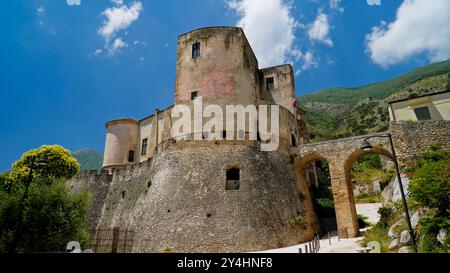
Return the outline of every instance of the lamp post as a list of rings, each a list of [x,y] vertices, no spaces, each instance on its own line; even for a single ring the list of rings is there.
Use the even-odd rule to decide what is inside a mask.
[[[13,253],[15,252],[17,247],[18,241],[21,235],[21,229],[23,218],[23,216],[24,204],[28,196],[29,188],[33,178],[33,173],[36,161],[36,156],[35,156],[31,158],[31,163],[29,172],[28,177],[25,184],[25,190],[20,203],[19,206],[19,210],[18,212],[19,214],[13,241],[12,242],[9,249],[9,253]],[[47,165],[48,161],[46,157],[42,156],[41,156],[37,163],[37,165]]]
[[[393,159],[395,166],[397,175],[397,179],[399,184],[400,191],[402,199],[403,207],[405,213],[408,226],[410,235],[412,240],[412,244],[415,252],[417,252],[417,247],[413,229],[411,223],[409,211],[405,194],[402,182],[401,177],[399,166],[393,142],[392,136],[389,132],[385,135],[381,135],[373,136],[365,138],[362,144],[361,149],[365,150],[366,151],[370,151],[373,147],[368,141],[369,139],[374,138],[389,138],[390,144],[392,151],[393,155]]]

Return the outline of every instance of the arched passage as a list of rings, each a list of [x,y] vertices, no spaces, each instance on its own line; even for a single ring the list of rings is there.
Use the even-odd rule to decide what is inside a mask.
[[[345,182],[347,186],[348,190],[348,198],[350,199],[351,209],[351,216],[353,220],[357,230],[359,230],[357,213],[356,206],[356,202],[353,189],[352,180],[352,168],[355,162],[367,155],[374,154],[381,155],[386,157],[392,160],[394,158],[391,152],[384,148],[378,146],[374,146],[371,150],[367,150],[357,149],[355,150],[347,156],[343,166],[344,168]]]
[[[311,204],[310,211],[313,211],[317,222],[316,231],[323,234],[332,233],[337,231],[337,225],[332,192],[331,179],[328,160],[323,156],[316,154],[310,154],[300,159],[296,167],[299,179],[299,187],[302,186],[301,192],[308,192],[311,199]]]
[[[373,134],[371,135],[361,136],[323,142],[306,144],[300,147],[299,151],[301,156],[299,166],[297,169],[302,170],[315,160],[327,160],[329,164],[329,169],[332,187],[332,194],[333,196],[339,237],[347,237],[351,238],[359,235],[359,231],[355,200],[354,199],[350,175],[352,164],[360,157],[370,153],[375,153],[385,155],[392,158],[391,152],[387,149],[382,147],[389,147],[389,141],[380,134]],[[369,137],[374,139],[370,142],[373,146],[371,150],[367,151],[361,149],[362,142]],[[300,183],[307,186],[304,170],[297,174],[305,183]]]

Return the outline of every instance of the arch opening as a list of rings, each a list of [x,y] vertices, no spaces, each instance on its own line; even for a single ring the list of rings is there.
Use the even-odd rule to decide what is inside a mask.
[[[303,182],[307,185],[311,199],[313,209],[317,218],[318,229],[321,235],[324,235],[330,233],[336,233],[338,229],[334,201],[334,197],[332,189],[330,169],[328,160],[321,156],[315,155],[309,155],[302,158],[302,162],[300,165]]]
[[[393,157],[390,151],[378,146],[366,151],[359,149],[351,153],[347,158],[344,164],[345,179],[348,186],[351,203],[352,214],[357,216],[358,230],[363,233],[368,226],[376,224],[379,220],[378,209],[385,205],[389,202],[389,194],[396,176],[394,162],[392,161]]]

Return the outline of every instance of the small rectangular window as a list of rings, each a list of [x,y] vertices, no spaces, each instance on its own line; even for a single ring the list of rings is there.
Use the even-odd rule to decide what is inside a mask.
[[[134,152],[135,151],[131,150],[129,152],[128,162],[134,162]]]
[[[421,121],[427,120],[431,120],[431,115],[428,107],[422,107],[414,109],[414,111],[418,120]]]
[[[226,190],[229,191],[235,191],[240,189],[240,169],[236,168],[232,168],[226,172]]]
[[[148,142],[148,138],[146,138],[142,140],[142,148],[141,155],[144,156],[147,154]]]
[[[191,93],[191,100],[195,100],[198,96],[198,92],[196,91],[192,92]]]
[[[274,79],[273,77],[270,77],[266,78],[266,87],[267,91],[269,91],[274,90],[275,86],[274,88]]]
[[[194,43],[192,46],[192,58],[195,58],[200,57],[200,43],[196,42],[198,43]]]

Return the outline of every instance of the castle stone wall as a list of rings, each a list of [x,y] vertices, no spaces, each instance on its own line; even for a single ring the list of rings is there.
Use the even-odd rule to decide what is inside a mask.
[[[85,172],[82,172],[76,177],[69,180],[67,185],[72,193],[78,192],[82,190],[85,190],[91,193],[92,200],[88,210],[88,228],[91,230],[95,229],[98,225],[102,214],[103,206],[106,201],[110,187],[110,185],[113,179],[113,175],[108,173],[107,171],[103,171],[99,173],[96,171],[89,171]]]
[[[176,252],[238,252],[263,250],[294,245],[311,239],[317,231],[318,226],[312,207],[311,198],[307,185],[300,185],[296,177],[294,161],[288,153],[274,153],[260,152],[256,142],[246,142],[230,141],[212,145],[208,142],[196,142],[191,141],[171,144],[154,157],[152,161],[113,171],[113,178],[102,211],[99,226],[129,228],[135,231],[133,252],[159,252],[166,246],[173,246]],[[226,171],[233,167],[241,169],[240,189],[236,191],[226,191]]]

